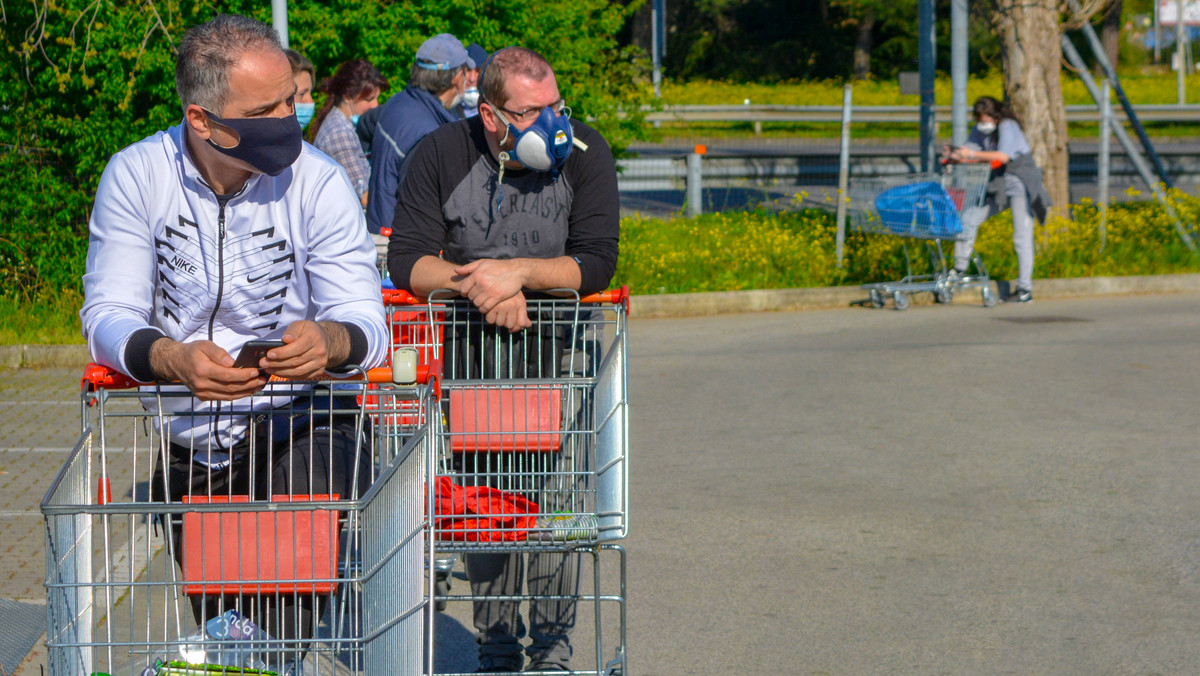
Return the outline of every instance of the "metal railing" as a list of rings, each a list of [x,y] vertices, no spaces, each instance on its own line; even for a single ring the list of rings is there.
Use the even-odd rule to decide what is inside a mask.
[[[839,105],[751,105],[668,105],[656,110],[645,106],[647,122],[738,122],[841,123],[843,107]],[[852,106],[852,119],[854,123],[917,123],[919,119],[919,107],[914,105],[897,105],[893,106]],[[1200,104],[1144,104],[1135,106],[1138,117],[1144,122],[1176,122],[1191,123],[1200,122]],[[1097,105],[1066,105],[1067,122],[1099,123],[1100,115]],[[935,106],[935,116],[945,120],[950,120],[950,105]],[[1119,120],[1127,119],[1123,111],[1119,108],[1113,112]]]

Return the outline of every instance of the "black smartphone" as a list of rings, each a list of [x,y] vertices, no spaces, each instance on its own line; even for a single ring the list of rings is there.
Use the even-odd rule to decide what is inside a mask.
[[[271,349],[284,346],[284,342],[280,340],[251,340],[246,342],[236,358],[234,365],[235,368],[259,368],[259,362],[266,354]]]

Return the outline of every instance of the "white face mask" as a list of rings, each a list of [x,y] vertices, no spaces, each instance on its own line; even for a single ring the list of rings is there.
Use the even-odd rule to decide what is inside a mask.
[[[463,95],[462,102],[463,106],[467,108],[478,108],[480,96],[479,90],[475,87],[471,87],[466,89]]]
[[[998,125],[994,122],[980,122],[975,126],[980,132],[986,135],[993,133],[996,129]]]

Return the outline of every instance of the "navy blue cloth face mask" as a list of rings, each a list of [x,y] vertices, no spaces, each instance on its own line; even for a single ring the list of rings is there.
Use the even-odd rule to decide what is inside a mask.
[[[302,131],[295,112],[283,118],[271,117],[237,118],[224,119],[204,108],[207,117],[228,129],[239,139],[235,146],[224,147],[214,143],[211,137],[207,140],[211,146],[227,156],[244,161],[259,172],[276,177],[296,161],[302,149]]]

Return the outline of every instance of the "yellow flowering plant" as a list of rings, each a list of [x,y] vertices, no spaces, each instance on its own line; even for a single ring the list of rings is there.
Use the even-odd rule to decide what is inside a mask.
[[[622,220],[621,255],[613,284],[628,285],[635,294],[670,293],[852,285],[899,279],[911,268],[914,273],[927,273],[934,268],[922,241],[895,236],[847,231],[841,268],[836,261],[836,224],[834,215],[826,210],[798,208],[779,212],[759,211],[706,214],[695,218],[631,216]],[[1087,199],[1069,208],[1071,217],[1053,216],[1035,230],[1035,277],[1049,278],[1159,274],[1200,272],[1200,255],[1187,249],[1176,231],[1174,222],[1158,202],[1130,201],[1115,204],[1108,208],[1102,235],[1100,207]],[[993,277],[1012,280],[1016,273],[1010,212],[1003,212],[982,225],[975,245]],[[1200,221],[1200,198],[1174,190],[1167,193],[1173,209],[1187,228]],[[1192,234],[1200,245],[1200,231]],[[944,255],[951,254],[944,243]]]

